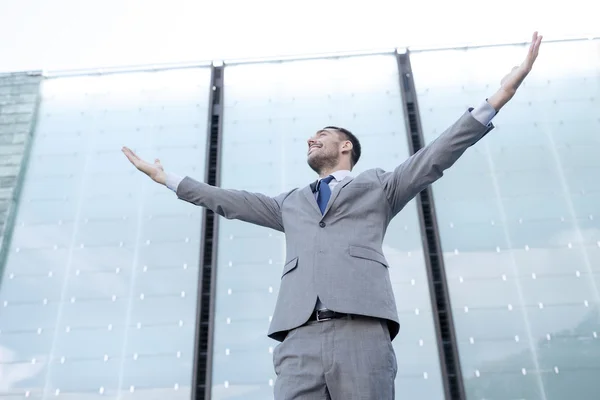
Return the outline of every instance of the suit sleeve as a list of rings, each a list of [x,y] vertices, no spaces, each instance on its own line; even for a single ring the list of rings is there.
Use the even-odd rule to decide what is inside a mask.
[[[485,125],[473,117],[470,109],[440,135],[439,137],[410,157],[391,172],[378,170],[379,178],[389,203],[392,210],[392,215],[396,215],[406,204],[420,192],[443,176],[444,171],[452,166],[462,155],[466,150],[494,128],[492,123]]]
[[[185,176],[177,186],[176,193],[178,198],[192,204],[204,207],[228,219],[235,219],[284,232],[281,208],[283,201],[289,193],[285,193],[275,197],[271,197],[261,194],[238,190],[223,189],[200,182]]]

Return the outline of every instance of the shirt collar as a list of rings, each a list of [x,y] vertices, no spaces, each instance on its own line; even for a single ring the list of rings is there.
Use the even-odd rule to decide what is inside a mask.
[[[351,176],[351,171],[349,170],[340,170],[336,171],[329,175],[333,175],[334,179],[338,182],[340,182],[347,177]]]

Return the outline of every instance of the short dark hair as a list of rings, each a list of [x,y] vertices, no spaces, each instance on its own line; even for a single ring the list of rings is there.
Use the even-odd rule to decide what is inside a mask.
[[[348,140],[352,143],[353,147],[351,158],[352,166],[356,165],[360,158],[361,154],[361,146],[359,141],[355,135],[347,129],[339,127],[333,126],[328,126],[322,129],[334,129],[338,131],[343,134],[346,138]]]

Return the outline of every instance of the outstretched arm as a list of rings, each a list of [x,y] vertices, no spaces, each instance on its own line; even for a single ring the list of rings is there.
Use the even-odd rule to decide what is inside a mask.
[[[491,119],[515,94],[518,88],[532,69],[534,63],[538,55],[542,37],[535,31],[526,57],[521,65],[513,68],[511,72],[502,79],[500,89],[494,94],[481,106],[467,111],[451,126],[447,129],[436,139],[413,155],[391,172],[379,171],[379,177],[391,207],[393,215],[397,214],[414,196],[443,176],[443,172],[454,164],[470,146],[474,144],[492,129]]]
[[[228,190],[206,184],[187,177],[181,179],[172,174],[167,174],[157,158],[153,164],[143,160],[127,147],[123,147],[122,151],[134,166],[157,183],[167,186],[176,192],[178,198],[193,204],[205,207],[228,219],[236,219],[284,232],[281,211],[281,205],[287,194],[283,194],[273,198],[262,194],[236,190]]]

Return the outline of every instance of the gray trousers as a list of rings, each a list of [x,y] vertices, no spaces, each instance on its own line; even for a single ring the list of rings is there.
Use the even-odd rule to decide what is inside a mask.
[[[275,400],[318,400],[322,399],[343,400],[393,400],[395,396],[394,382],[397,371],[397,363],[386,322],[378,319],[357,317],[350,319],[335,319],[319,322],[312,322],[291,331],[282,343],[277,346],[272,354],[277,377],[274,390]]]

